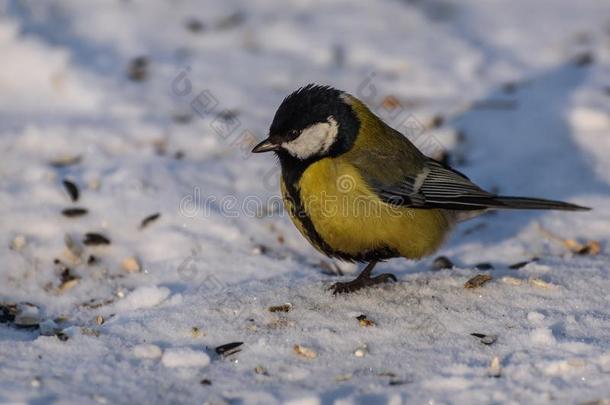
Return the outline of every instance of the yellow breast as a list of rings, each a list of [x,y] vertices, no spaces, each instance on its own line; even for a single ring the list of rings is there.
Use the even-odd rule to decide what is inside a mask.
[[[392,206],[380,200],[364,181],[354,166],[345,160],[340,158],[326,158],[311,164],[303,173],[298,184],[298,189],[302,206],[319,237],[334,250],[347,255],[358,257],[365,253],[383,249],[393,251],[397,255],[412,259],[420,258],[434,252],[441,244],[450,227],[449,219],[441,210],[431,209],[415,209]],[[306,230],[302,219],[292,215],[293,221],[299,230],[320,250],[311,234]],[[286,198],[286,187],[282,183],[282,190]],[[289,210],[291,202],[287,201]]]

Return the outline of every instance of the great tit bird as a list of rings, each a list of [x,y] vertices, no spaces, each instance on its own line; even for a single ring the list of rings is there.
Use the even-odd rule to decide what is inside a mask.
[[[285,98],[279,107],[271,124],[268,138],[254,147],[253,153],[273,151],[279,159],[281,170],[280,186],[285,206],[294,224],[302,234],[317,250],[330,257],[353,262],[369,262],[357,278],[349,282],[336,283],[331,288],[335,294],[355,291],[365,287],[396,279],[391,273],[370,277],[376,262],[396,257],[418,259],[431,254],[439,248],[456,222],[489,209],[544,209],[578,211],[588,208],[564,202],[533,198],[500,196],[482,189],[469,180],[465,175],[423,154],[403,135],[387,125],[354,96],[331,87],[311,84],[297,90]]]

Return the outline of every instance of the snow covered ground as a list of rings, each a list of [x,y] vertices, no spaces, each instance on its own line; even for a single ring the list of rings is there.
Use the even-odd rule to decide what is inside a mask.
[[[285,1],[280,0],[134,1],[21,0],[0,2],[0,322],[0,403],[308,403],[586,403],[610,398],[610,2],[594,0],[487,1],[483,0]],[[395,259],[377,267],[399,275],[399,283],[347,296],[332,297],[326,287],[342,278],[328,274],[332,266],[302,239],[278,205],[277,172],[273,158],[247,153],[255,140],[262,139],[283,96],[309,82],[328,83],[358,96],[432,155],[447,150],[454,165],[481,185],[504,193],[561,199],[593,207],[591,213],[501,212],[462,224],[440,252],[456,264],[454,269],[432,270],[433,257],[416,263]],[[574,254],[555,238],[600,242],[599,254]],[[464,289],[464,283],[477,274],[490,274],[494,279],[476,289]],[[238,353],[218,355],[215,347],[239,341]],[[76,206],[89,212],[68,218],[61,211]],[[63,180],[77,187],[80,197],[73,203]],[[540,259],[514,270],[508,266],[535,257]]]

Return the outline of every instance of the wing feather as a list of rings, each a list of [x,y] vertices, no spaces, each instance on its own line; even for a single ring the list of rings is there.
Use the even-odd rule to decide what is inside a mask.
[[[414,176],[407,176],[397,184],[376,188],[378,195],[385,201],[392,204],[417,208],[440,208],[464,210],[476,210],[497,205],[494,200],[496,195],[488,192],[475,185],[463,174],[447,167],[432,159],[427,159],[422,170]]]

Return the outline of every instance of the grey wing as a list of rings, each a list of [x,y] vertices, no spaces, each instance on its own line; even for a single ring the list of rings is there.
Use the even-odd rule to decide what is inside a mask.
[[[375,187],[377,194],[385,201],[392,204],[417,208],[439,208],[457,210],[479,210],[492,207],[501,207],[505,205],[495,197],[497,196],[482,189],[473,183],[464,175],[455,170],[451,169],[432,159],[427,159],[422,170],[418,174],[404,178],[400,183],[387,186],[379,186]]]

